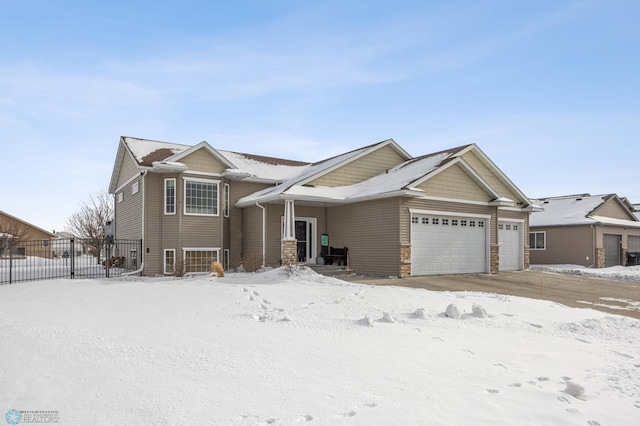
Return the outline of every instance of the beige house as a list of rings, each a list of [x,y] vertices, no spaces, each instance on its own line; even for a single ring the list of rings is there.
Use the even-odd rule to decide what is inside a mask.
[[[0,210],[0,256],[9,256],[9,243],[11,243],[11,254],[21,256],[32,256],[50,258],[53,254],[51,240],[57,237],[55,234],[45,230]]]
[[[634,212],[635,208],[626,198],[621,198],[614,194],[597,195],[581,194],[532,200],[545,210],[531,214],[529,245],[532,264],[574,264],[597,268],[619,265],[636,264],[640,255],[640,220]]]
[[[387,140],[314,163],[299,162],[214,149],[206,142],[191,146],[121,136],[109,189],[115,198],[115,238],[143,240],[143,274],[172,274],[176,260],[184,260],[191,271],[209,271],[212,260],[219,260],[226,266],[235,259],[259,256],[266,267],[293,263],[320,264],[331,247],[348,247],[350,269],[360,273],[404,277],[416,275],[467,273],[494,273],[500,270],[519,270],[529,267],[529,217],[534,205],[475,144],[468,145],[414,158],[393,140]]]

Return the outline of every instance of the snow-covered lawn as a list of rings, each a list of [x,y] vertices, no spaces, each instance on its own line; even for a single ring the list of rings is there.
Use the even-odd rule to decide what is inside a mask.
[[[62,425],[295,425],[640,425],[640,321],[588,309],[569,308],[555,303],[486,293],[425,291],[418,289],[356,284],[323,277],[303,268],[289,275],[278,269],[258,274],[237,273],[218,278],[208,276],[185,278],[119,278],[108,280],[53,280],[0,286],[0,415],[18,415],[13,410],[41,412],[52,411]]]

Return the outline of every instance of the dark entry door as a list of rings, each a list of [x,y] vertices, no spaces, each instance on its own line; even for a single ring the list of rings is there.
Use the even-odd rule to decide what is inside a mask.
[[[297,241],[297,257],[298,262],[307,262],[307,240],[308,236],[307,229],[307,221],[303,221],[295,220],[295,237]]]
[[[604,234],[605,263],[605,267],[608,267],[620,265],[621,237],[620,235]]]

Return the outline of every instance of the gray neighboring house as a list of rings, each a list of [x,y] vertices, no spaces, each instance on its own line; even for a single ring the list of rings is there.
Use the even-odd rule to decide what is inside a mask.
[[[609,267],[619,265],[637,265],[640,257],[640,217],[635,206],[626,199],[613,194],[593,195],[583,194],[553,197],[531,200],[544,210],[534,212],[531,216],[529,242],[531,264],[573,264],[596,268]]]
[[[143,275],[172,274],[177,261],[183,261],[191,271],[209,271],[212,261],[221,261],[226,268],[242,259],[259,257],[266,266],[295,263],[318,264],[327,250],[348,248],[348,261],[353,271],[374,275],[406,277],[416,275],[494,272],[527,269],[529,262],[528,226],[533,204],[475,143],[417,157],[410,155],[391,138],[329,158],[309,163],[215,149],[205,141],[192,146],[123,136],[119,142],[109,189],[115,198],[115,237],[119,239],[141,239],[143,243]]]

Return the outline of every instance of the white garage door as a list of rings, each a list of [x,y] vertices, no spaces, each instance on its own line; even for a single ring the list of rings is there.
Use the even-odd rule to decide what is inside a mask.
[[[479,217],[472,217],[452,216],[436,214],[422,214],[412,213],[411,220],[411,239],[412,275],[426,275],[487,272],[487,255],[488,247],[487,243],[488,219]]]
[[[518,222],[514,222],[500,221],[498,225],[499,258],[500,256],[499,269],[503,271],[523,270],[523,232],[524,226]]]

